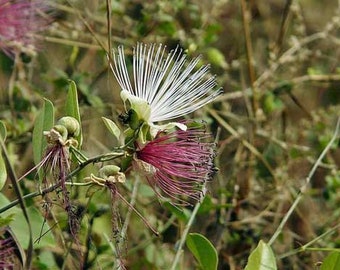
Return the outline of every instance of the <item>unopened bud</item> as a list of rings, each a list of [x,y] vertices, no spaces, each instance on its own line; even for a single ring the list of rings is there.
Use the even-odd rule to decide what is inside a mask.
[[[53,144],[57,142],[63,143],[66,142],[68,134],[66,127],[62,125],[56,125],[49,131],[44,131],[44,135],[46,136],[47,142]]]
[[[115,182],[125,182],[125,174],[121,172],[119,167],[115,165],[106,165],[99,170],[99,177],[104,179],[108,181]]]
[[[80,131],[80,125],[78,121],[73,117],[69,116],[65,116],[58,120],[57,124],[60,125],[62,125],[66,127],[68,134],[69,138],[70,137],[78,136]]]

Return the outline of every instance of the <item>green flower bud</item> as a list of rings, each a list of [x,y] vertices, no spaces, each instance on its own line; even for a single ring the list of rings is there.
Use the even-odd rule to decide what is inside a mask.
[[[58,120],[57,124],[65,126],[68,132],[69,137],[74,137],[79,135],[80,129],[80,125],[78,121],[73,117],[69,116],[65,116],[67,117],[62,117],[62,118]]]
[[[110,177],[108,176],[113,176],[117,174],[120,170],[120,168],[118,166],[114,165],[107,165],[105,166],[104,166],[100,169],[98,173],[100,178],[101,177],[104,178],[104,179]]]
[[[67,128],[63,125],[56,125],[51,129],[57,131],[60,135],[63,141],[66,141],[68,136],[68,132]]]
[[[121,172],[119,167],[115,165],[106,165],[99,170],[99,177],[106,180],[106,181],[110,181],[115,183],[118,182],[125,182],[125,174]]]
[[[63,143],[62,144],[66,142],[68,134],[66,127],[61,125],[56,125],[49,131],[44,131],[44,134],[46,137],[47,142],[51,144],[59,143]]]

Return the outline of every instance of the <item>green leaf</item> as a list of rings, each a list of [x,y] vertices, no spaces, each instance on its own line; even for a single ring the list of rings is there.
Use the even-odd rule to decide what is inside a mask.
[[[79,123],[80,127],[80,131],[78,136],[76,138],[78,142],[78,148],[80,148],[82,143],[83,138],[82,134],[81,123],[80,113],[78,100],[77,87],[74,81],[70,81],[70,83],[66,101],[66,108],[65,108],[67,116],[71,116],[75,118]]]
[[[38,115],[35,122],[33,132],[33,137],[32,141],[33,147],[33,156],[35,164],[37,164],[41,161],[44,151],[46,147],[47,143],[42,132],[51,130],[54,124],[54,107],[51,101],[44,99],[45,101],[42,109]]]
[[[187,223],[190,217],[191,213],[189,210],[184,208],[182,209],[174,205],[167,201],[162,204],[173,214],[180,220],[186,223]]]
[[[201,268],[201,269],[208,270],[216,270],[218,265],[218,257],[217,252],[213,245],[212,244],[207,238],[200,234],[196,233],[192,233],[187,236],[186,242],[187,246],[191,252],[197,260]]]
[[[340,252],[331,252],[324,260],[320,269],[321,270],[336,270],[340,269]]]
[[[115,136],[117,140],[119,140],[121,132],[121,131],[117,125],[111,120],[107,118],[103,117],[102,116],[102,120],[103,120],[105,125],[111,133]]]
[[[211,196],[207,195],[206,195],[203,200],[199,208],[198,213],[198,214],[202,214],[207,213],[213,209],[217,208],[216,207],[213,202],[211,198]]]
[[[7,135],[7,131],[6,126],[3,121],[0,120],[0,135],[4,142],[6,139]]]
[[[32,235],[34,243],[34,248],[48,247],[53,247],[55,244],[54,236],[48,224],[44,222],[44,219],[39,212],[34,206],[29,206],[31,207],[27,207],[27,212],[31,223],[32,231]],[[10,218],[13,220],[8,224],[13,231],[22,247],[26,249],[29,244],[29,230],[22,211],[19,207],[13,207],[3,213],[3,215],[7,215],[6,218]],[[9,200],[2,194],[0,192],[0,207],[3,207],[9,204]]]
[[[261,240],[260,241],[258,245],[249,256],[247,265],[245,269],[246,270],[275,270],[277,269],[275,257],[271,247]]]
[[[43,250],[39,251],[39,256],[37,256],[36,260],[34,263],[35,268],[33,269],[48,270],[56,270],[61,268],[57,266],[57,265],[53,251],[46,250]]]
[[[0,190],[2,189],[5,184],[5,183],[7,179],[7,172],[6,167],[2,154],[1,147],[0,149]],[[0,122],[0,139],[4,142],[6,138],[7,134],[7,132],[5,124],[1,121]]]
[[[0,228],[8,225],[13,221],[13,215],[15,214],[11,214],[5,217],[0,216]]]
[[[211,47],[207,49],[207,56],[210,63],[212,64],[226,69],[227,67],[228,69],[228,63],[227,63],[223,53],[219,50],[215,48]]]

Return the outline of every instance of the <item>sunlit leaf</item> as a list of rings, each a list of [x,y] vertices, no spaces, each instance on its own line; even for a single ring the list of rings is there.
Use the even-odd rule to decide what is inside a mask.
[[[34,265],[38,267],[34,269],[39,269],[43,270],[44,269],[52,270],[61,269],[57,265],[54,254],[52,251],[46,250],[41,250],[39,253],[39,257],[38,255],[37,260]]]
[[[200,234],[196,233],[192,233],[187,236],[186,242],[187,246],[198,262],[201,268],[201,269],[208,270],[216,270],[218,265],[218,257],[217,252],[213,245],[212,244],[207,238]]]
[[[11,214],[9,215],[4,217],[0,216],[0,228],[10,224],[11,221],[12,223],[13,219],[13,214]]]
[[[38,164],[41,160],[45,149],[47,144],[43,134],[44,131],[48,131],[53,127],[54,123],[54,107],[51,101],[45,99],[45,101],[42,109],[38,115],[35,121],[33,132],[32,145],[33,143],[33,157],[35,164]]]
[[[271,247],[261,240],[260,241],[257,247],[253,250],[248,259],[248,262],[246,267],[245,270],[275,270],[277,269],[275,257]]]
[[[331,252],[324,260],[320,269],[321,270],[336,270],[340,269],[340,252]]]
[[[66,101],[66,115],[74,117],[79,123],[80,127],[80,130],[79,135],[75,136],[78,142],[78,146],[80,149],[82,142],[83,138],[82,134],[81,123],[80,113],[78,99],[77,87],[74,81],[70,81],[70,83]]]
[[[39,212],[34,206],[26,207],[31,224],[33,241],[35,241],[34,246],[35,248],[48,247],[46,246],[53,247],[55,244],[54,237],[50,228],[48,224],[44,222],[44,219]],[[18,207],[13,207],[3,213],[5,217],[9,217],[13,220],[8,224],[13,231],[16,236],[22,247],[26,249],[29,244],[29,239],[28,226],[22,213],[21,209]],[[0,208],[9,204],[9,200],[2,194],[0,192]]]
[[[114,135],[117,140],[119,140],[121,132],[121,131],[117,125],[111,120],[107,118],[103,117],[102,116],[102,120],[103,120],[105,125],[112,134]]]

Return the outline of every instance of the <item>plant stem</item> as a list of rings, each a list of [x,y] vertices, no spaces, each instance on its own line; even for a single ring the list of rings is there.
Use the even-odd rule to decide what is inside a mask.
[[[134,184],[134,185],[130,201],[128,211],[125,217],[124,223],[121,230],[120,234],[120,238],[123,239],[125,239],[127,231],[131,217],[132,211],[134,210],[133,206],[134,207],[136,200],[137,195],[138,193],[138,189],[140,181],[140,177],[138,175]],[[121,266],[125,265],[120,261],[121,260],[120,256],[117,256],[118,262],[117,267],[118,265],[118,269],[125,269]],[[119,251],[120,249],[121,251],[124,242],[122,241],[117,244],[118,245],[116,249]]]
[[[340,122],[340,118],[339,116],[337,123],[335,131],[332,138],[322,152],[312,168],[307,177],[306,180],[305,184],[301,187],[299,192],[295,200],[288,211],[283,218],[277,229],[271,238],[268,243],[268,245],[272,245],[273,243],[282,231],[284,226],[302,198],[303,196],[306,192],[310,183],[311,179],[322,160],[333,144],[336,139],[337,139],[339,135]]]
[[[278,259],[282,259],[295,254],[301,252],[308,250],[325,251],[339,251],[339,249],[335,248],[324,248],[320,247],[314,248],[309,248],[309,246],[310,246],[326,236],[336,231],[340,228],[340,224],[338,224],[329,230],[318,236],[309,242],[302,246],[298,248],[288,252],[282,255],[278,256]]]
[[[88,165],[92,163],[97,163],[101,162],[115,159],[121,157],[125,155],[125,152],[114,152],[112,153],[105,154],[103,155],[99,155],[89,159],[82,163],[75,169],[71,172],[70,172],[66,178],[66,180],[70,179],[78,173]],[[59,180],[59,182],[51,186],[44,189],[33,192],[22,196],[22,199],[25,200],[39,196],[42,196],[55,190],[61,186],[61,182]],[[0,209],[0,214],[15,206],[21,202],[18,198]]]
[[[179,243],[178,247],[173,263],[171,267],[171,270],[175,270],[180,258],[182,251],[184,245],[188,234],[191,227],[193,223],[197,213],[199,209],[204,198],[202,198],[202,200],[198,202],[197,203],[194,208],[189,220],[184,230]],[[205,184],[203,188],[204,190],[205,188]]]
[[[136,198],[138,194],[138,190],[140,182],[140,178],[141,177],[137,176],[134,185],[130,201],[130,206],[127,213],[125,219],[123,226],[120,233],[120,236],[123,240],[126,236],[126,234],[128,227],[130,221],[131,215],[134,209],[133,208],[136,202]]]

